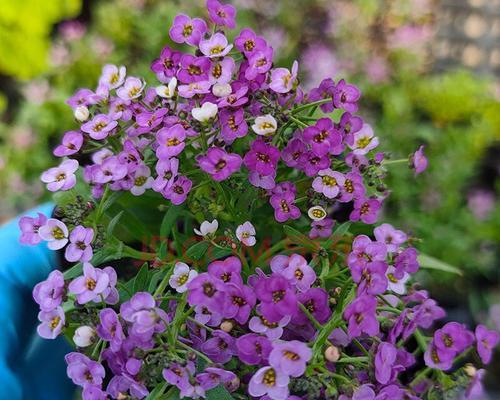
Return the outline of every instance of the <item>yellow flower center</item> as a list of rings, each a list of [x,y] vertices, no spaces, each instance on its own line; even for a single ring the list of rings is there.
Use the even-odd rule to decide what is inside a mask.
[[[323,184],[327,186],[331,186],[332,187],[337,185],[337,182],[335,178],[327,175],[325,176],[323,176],[322,179]]]
[[[360,148],[362,149],[368,146],[371,141],[371,138],[367,137],[361,137],[363,138],[359,138],[356,143],[358,148]]]
[[[61,228],[56,226],[52,230],[52,237],[53,235],[54,239],[59,240],[66,238],[65,237],[64,233]]]
[[[274,369],[272,368],[271,368],[264,374],[262,382],[267,386],[269,387],[273,387],[276,383],[276,373]]]

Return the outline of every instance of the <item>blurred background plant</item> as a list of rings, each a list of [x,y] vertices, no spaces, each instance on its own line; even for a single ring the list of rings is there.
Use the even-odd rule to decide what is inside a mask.
[[[295,58],[300,60],[302,80],[308,88],[317,85],[319,76],[346,77],[360,86],[364,93],[363,114],[368,116],[393,159],[405,157],[423,143],[430,160],[429,170],[416,180],[408,169],[393,167],[389,183],[393,192],[385,208],[386,220],[410,232],[421,241],[419,248],[426,253],[461,269],[464,276],[434,272],[420,276],[436,297],[450,310],[457,309],[450,317],[464,320],[489,321],[500,324],[500,279],[500,208],[498,204],[500,161],[500,89],[493,76],[467,71],[463,66],[479,68],[481,64],[469,62],[478,53],[466,49],[458,61],[443,63],[441,58],[447,43],[441,19],[454,5],[428,0],[310,0],[298,1],[234,0],[240,11],[238,18],[265,36],[283,57],[279,64],[290,65]],[[132,75],[148,76],[153,83],[155,77],[149,70],[150,63],[168,40],[167,25],[179,10],[192,15],[202,13],[203,1],[129,0],[92,1],[64,0],[41,2],[3,1],[0,13],[0,45],[2,49],[0,88],[0,192],[3,196],[0,206],[0,221],[9,217],[44,199],[38,177],[52,162],[51,150],[65,131],[73,127],[72,113],[64,102],[78,87],[93,87],[104,63],[124,64]],[[473,11],[468,18],[481,16],[482,0],[464,0],[463,4]],[[476,37],[481,18],[463,24]],[[36,7],[38,13],[28,12],[30,7]],[[23,19],[18,15],[32,15]]]

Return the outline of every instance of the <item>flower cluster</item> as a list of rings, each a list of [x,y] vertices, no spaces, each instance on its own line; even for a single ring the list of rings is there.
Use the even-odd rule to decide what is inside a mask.
[[[169,31],[171,41],[194,49],[189,53],[166,46],[151,67],[161,85],[148,86],[144,80],[127,74],[125,67],[105,65],[96,90],[82,89],[67,101],[81,127],[65,133],[53,154],[66,158],[41,176],[50,191],[62,191],[52,218],[41,215],[21,218],[21,242],[33,245],[45,241],[50,249],[63,251],[67,261],[76,264],[64,273],[56,270],[34,288],[33,295],[40,308],[38,333],[49,340],[63,333],[72,338],[77,350],[67,355],[68,375],[81,388],[84,400],[163,398],[258,398],[263,400],[427,398],[432,391],[450,389],[446,371],[453,375],[454,389],[469,398],[480,391],[482,372],[464,363],[474,348],[483,362],[488,363],[500,336],[480,324],[473,335],[464,325],[450,321],[432,335],[432,325],[446,314],[427,293],[411,283],[420,266],[414,238],[386,223],[367,230],[364,224],[375,224],[387,192],[384,181],[388,165],[406,161],[417,175],[428,166],[422,148],[404,160],[388,160],[384,153],[375,153],[380,142],[369,125],[357,115],[360,90],[343,80],[325,79],[307,94],[299,85],[297,62],[290,69],[273,66],[273,47],[247,27],[230,42],[224,30],[235,28],[236,9],[217,0],[206,1],[210,22],[178,14]],[[144,252],[137,249],[138,234],[149,235],[153,230],[161,233],[160,243],[142,243]],[[337,210],[345,211],[349,221],[337,226]],[[348,231],[351,221],[364,233],[354,236]],[[273,234],[285,221],[285,238]],[[135,273],[132,260],[146,261]],[[165,213],[162,221],[156,221],[157,212]]]

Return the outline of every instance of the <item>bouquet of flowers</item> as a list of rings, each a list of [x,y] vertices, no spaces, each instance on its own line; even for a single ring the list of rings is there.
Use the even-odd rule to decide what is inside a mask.
[[[181,50],[165,47],[151,66],[160,84],[149,87],[142,78],[127,76],[125,66],[105,65],[96,90],[82,89],[67,101],[80,127],[65,134],[53,154],[64,159],[60,165],[44,172],[40,178],[55,195],[57,206],[52,216],[23,217],[20,222],[21,242],[33,245],[45,241],[51,250],[61,250],[70,266],[64,273],[56,270],[34,288],[33,297],[40,306],[38,333],[48,340],[64,334],[77,348],[66,356],[68,376],[83,389],[83,399],[178,399],[183,398],[288,400],[309,399],[410,399],[475,398],[481,391],[482,369],[476,369],[470,361],[488,363],[500,336],[481,325],[473,333],[458,322],[449,322],[433,332],[434,322],[446,316],[444,310],[411,280],[419,268],[419,257],[412,237],[386,223],[372,229],[388,191],[383,182],[389,165],[404,162],[420,174],[428,165],[422,147],[406,160],[389,160],[384,153],[375,151],[380,142],[369,125],[356,115],[361,92],[348,82],[325,79],[307,94],[299,86],[297,61],[290,69],[273,66],[273,48],[251,29],[244,28],[230,42],[226,31],[235,28],[235,7],[207,0],[209,21],[178,14],[168,34]]]

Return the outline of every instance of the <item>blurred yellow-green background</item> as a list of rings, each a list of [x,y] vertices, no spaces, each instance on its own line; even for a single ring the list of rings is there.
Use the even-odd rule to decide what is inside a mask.
[[[279,55],[278,63],[287,66],[296,58],[300,63],[300,77],[304,87],[313,87],[324,77],[345,78],[359,85],[364,94],[361,112],[376,128],[384,150],[398,158],[406,156],[423,143],[430,160],[430,168],[416,180],[406,168],[392,169],[389,182],[392,192],[384,210],[385,220],[412,233],[420,242],[418,247],[428,254],[461,270],[462,276],[440,272],[421,273],[420,279],[447,309],[451,317],[469,323],[487,323],[500,329],[500,208],[498,204],[500,163],[500,0],[234,0],[240,25],[248,25],[266,37]],[[64,102],[79,87],[94,87],[103,65],[107,63],[126,65],[129,72],[153,82],[154,78],[148,67],[168,40],[168,27],[176,13],[202,14],[204,3],[200,0],[50,0],[2,0],[0,12],[0,220],[4,221],[46,198],[38,179],[41,171],[54,163],[51,150],[65,131],[73,126],[73,115]]]

